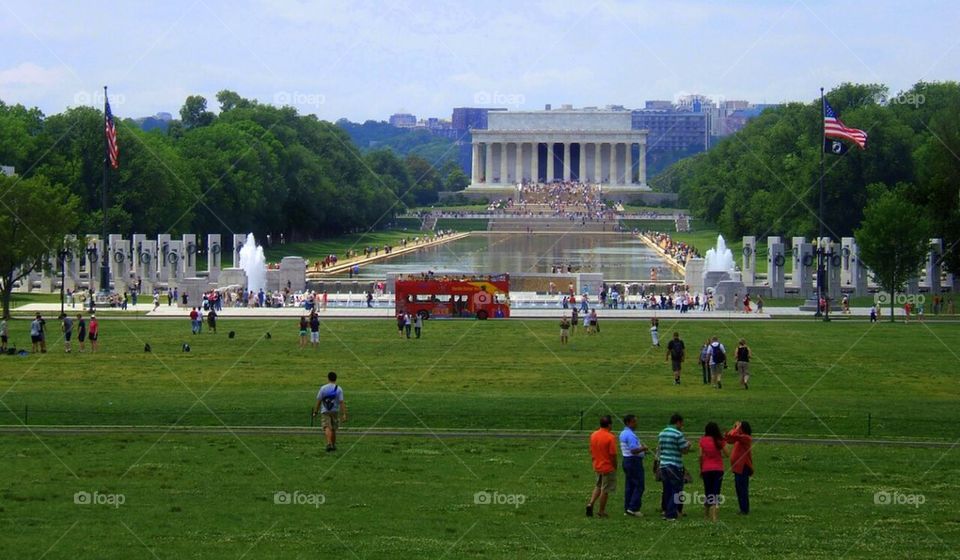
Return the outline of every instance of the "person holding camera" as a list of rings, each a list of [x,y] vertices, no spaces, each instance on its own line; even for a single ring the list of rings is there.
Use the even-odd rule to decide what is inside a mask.
[[[734,445],[730,457],[730,466],[733,473],[740,515],[748,515],[750,510],[749,497],[749,487],[750,477],[754,474],[752,458],[752,430],[748,421],[736,421],[733,427],[725,436],[726,442]]]
[[[326,438],[326,452],[336,451],[336,437],[340,422],[347,422],[347,408],[344,400],[342,388],[336,383],[338,374],[331,370],[328,374],[328,382],[322,386],[318,392],[315,405],[311,416],[316,417],[319,413],[322,417],[322,424]]]

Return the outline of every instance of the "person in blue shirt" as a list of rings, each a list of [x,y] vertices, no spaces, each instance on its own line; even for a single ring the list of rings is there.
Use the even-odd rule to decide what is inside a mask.
[[[625,515],[637,517],[643,516],[640,511],[645,485],[643,463],[643,459],[648,448],[641,443],[635,432],[637,424],[636,416],[628,413],[623,420],[625,426],[619,435],[619,441],[626,481],[624,503]]]

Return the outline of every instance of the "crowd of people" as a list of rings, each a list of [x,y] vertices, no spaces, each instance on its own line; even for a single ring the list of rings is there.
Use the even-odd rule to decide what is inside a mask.
[[[421,245],[437,241],[453,234],[453,230],[439,230],[430,232],[426,232],[422,235],[401,238],[396,245],[387,244],[366,246],[359,249],[350,249],[345,251],[342,258],[346,260],[361,258],[366,259],[392,254],[397,248],[402,249],[412,246]],[[316,272],[322,272],[338,264],[341,257],[335,254],[330,254],[320,260],[314,261],[312,270]]]
[[[684,267],[688,261],[693,258],[700,258],[701,256],[695,247],[684,242],[680,242],[673,240],[669,234],[662,232],[650,231],[646,231],[641,234],[654,243],[670,258]]]
[[[547,215],[574,220],[594,221],[616,218],[616,210],[603,201],[599,187],[593,184],[570,181],[558,181],[551,183],[523,182],[518,189],[518,201],[515,206],[521,213],[528,212],[532,214]],[[540,208],[550,208],[546,213]]]
[[[703,482],[703,491],[701,495],[685,492],[685,486],[693,481],[693,476],[684,464],[684,456],[695,448],[683,432],[684,420],[682,414],[672,414],[668,424],[658,433],[656,447],[652,450],[654,478],[663,486],[656,512],[665,520],[674,521],[686,515],[683,506],[693,503],[702,503],[704,516],[709,521],[718,522],[719,508],[724,502],[722,491],[723,478],[728,469],[733,475],[739,515],[750,514],[750,478],[754,475],[752,427],[745,419],[734,422],[729,430],[723,431],[715,421],[707,422],[697,444],[698,456],[698,473]],[[613,420],[609,414],[600,418],[599,427],[589,438],[589,447],[595,479],[592,491],[585,508],[586,517],[608,518],[607,506],[610,495],[616,491],[618,458],[622,457],[622,467],[624,474],[624,516],[642,517],[642,504],[645,491],[645,477],[644,460],[651,452],[651,448],[644,444],[637,433],[638,420],[635,414],[627,414],[622,418],[623,428],[618,435],[612,432]]]

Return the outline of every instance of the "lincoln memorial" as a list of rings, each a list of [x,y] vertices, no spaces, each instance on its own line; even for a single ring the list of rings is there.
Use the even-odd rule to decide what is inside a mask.
[[[487,130],[473,129],[472,134],[472,181],[468,191],[494,193],[505,192],[523,182],[575,181],[602,185],[603,190],[611,192],[649,191],[646,182],[646,145],[647,131],[631,129],[631,112],[622,111],[561,109],[539,111],[489,112]]]

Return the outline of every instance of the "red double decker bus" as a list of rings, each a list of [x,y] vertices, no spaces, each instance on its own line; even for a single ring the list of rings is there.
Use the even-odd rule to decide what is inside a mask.
[[[425,319],[433,317],[449,318],[472,317],[481,320],[492,318],[508,318],[510,314],[509,301],[509,274],[487,276],[469,276],[447,277],[438,275],[433,277],[398,277],[395,286],[395,301],[396,313],[402,312],[419,315]]]

